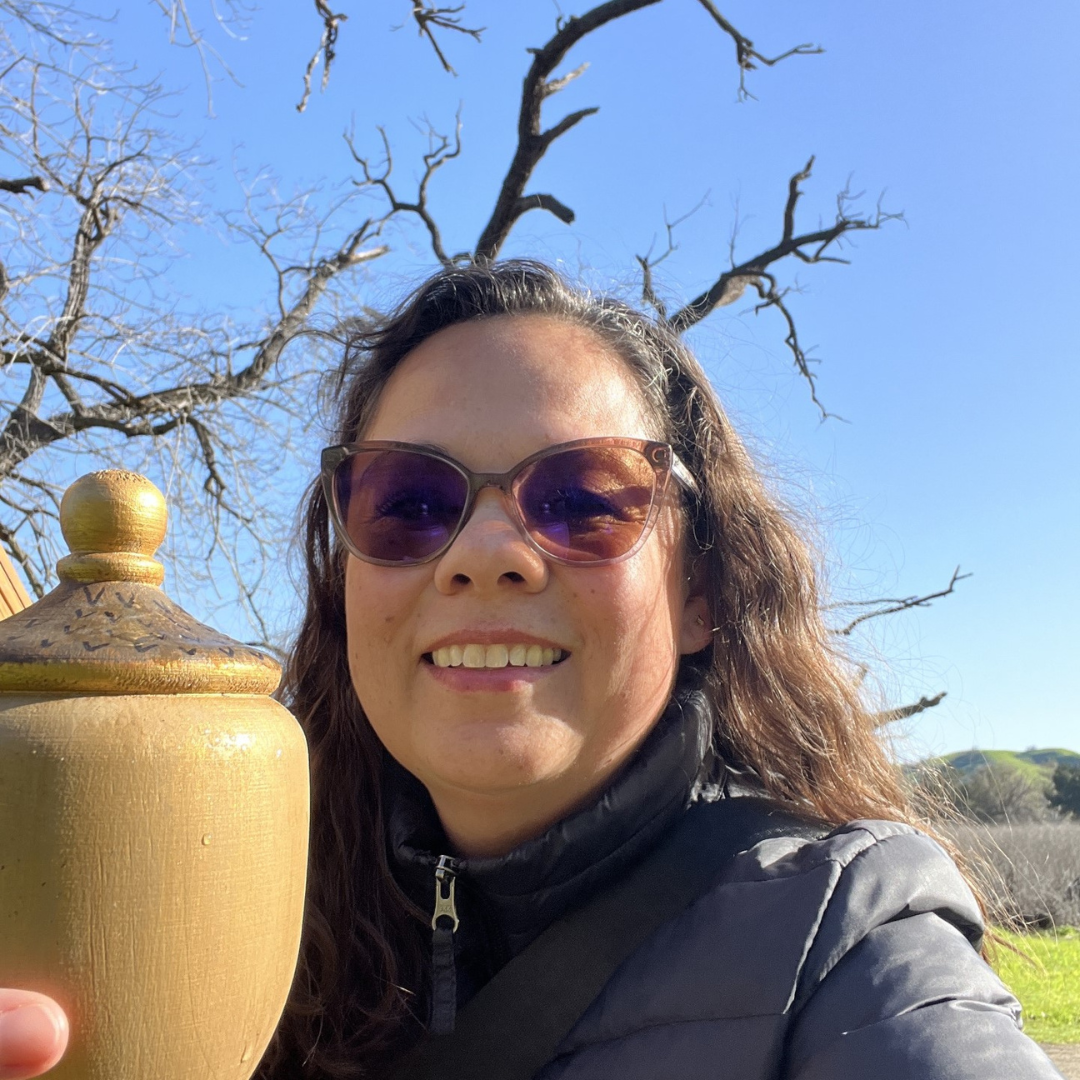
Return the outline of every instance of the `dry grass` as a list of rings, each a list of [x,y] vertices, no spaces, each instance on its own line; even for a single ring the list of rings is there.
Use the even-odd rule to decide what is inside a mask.
[[[1068,819],[1055,822],[983,825],[975,823],[952,823],[946,830],[977,875],[988,900],[991,920],[996,924],[1022,929],[1080,926],[1080,821]]]

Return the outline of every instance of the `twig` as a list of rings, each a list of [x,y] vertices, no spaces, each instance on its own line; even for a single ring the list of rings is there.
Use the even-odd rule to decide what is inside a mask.
[[[347,15],[340,13],[334,13],[324,0],[314,0],[317,13],[323,22],[323,28],[319,44],[308,63],[303,78],[304,88],[301,100],[296,107],[298,112],[304,112],[310,98],[312,78],[315,69],[321,58],[324,63],[320,89],[325,92],[329,80],[332,63],[336,56],[336,45],[341,23],[347,19]]]
[[[796,46],[774,57],[766,57],[755,48],[753,42],[734,27],[720,12],[711,0],[698,0],[715,21],[732,39],[736,48],[736,59],[740,74],[740,79],[738,95],[741,101],[753,97],[745,87],[745,73],[756,69],[756,62],[770,67],[792,56],[821,54],[824,50],[820,47],[808,43]]]
[[[353,158],[363,171],[363,181],[356,181],[358,186],[370,185],[382,189],[390,205],[390,213],[410,213],[419,217],[428,232],[434,254],[443,266],[452,267],[460,258],[448,256],[443,244],[440,230],[428,207],[428,186],[435,173],[448,161],[458,157],[461,151],[461,116],[459,111],[456,118],[455,129],[452,145],[449,137],[428,128],[430,150],[423,156],[424,172],[419,183],[415,202],[405,202],[398,198],[390,182],[393,165],[393,159],[389,141],[384,128],[378,128],[384,151],[384,164],[381,173],[375,172],[369,159],[361,156],[356,150],[352,135],[347,133],[345,139]],[[558,213],[557,208],[548,206],[553,212]],[[535,198],[550,198],[545,195]]]
[[[900,598],[885,598],[830,605],[829,610],[841,607],[872,606],[877,609],[861,614],[843,627],[833,629],[833,633],[842,636],[850,635],[853,630],[862,623],[874,618],[894,614],[917,607],[927,607],[935,600],[950,595],[958,582],[971,577],[971,573],[961,574],[959,565],[954,571],[947,587],[929,594]]]
[[[45,583],[36,572],[33,561],[19,543],[15,531],[0,522],[0,542],[7,548],[14,560],[22,570],[30,586],[30,591],[37,600],[45,595]]]
[[[454,7],[441,8],[427,5],[421,0],[412,0],[412,14],[417,24],[420,35],[428,38],[443,68],[447,73],[456,76],[456,72],[447,59],[433,33],[432,26],[465,34],[480,42],[482,34],[486,28],[469,28],[462,26],[458,14],[464,10],[464,3]]]
[[[666,247],[662,254],[654,258],[652,254],[655,243],[655,237],[646,255],[636,255],[635,258],[642,270],[643,279],[642,288],[643,301],[652,307],[661,319],[666,319],[666,308],[654,289],[652,273],[653,269],[667,259],[678,247],[674,240],[674,230],[699,211],[705,204],[709,196],[708,191],[696,205],[673,221],[668,219],[666,207],[664,211],[664,221],[666,233]]]

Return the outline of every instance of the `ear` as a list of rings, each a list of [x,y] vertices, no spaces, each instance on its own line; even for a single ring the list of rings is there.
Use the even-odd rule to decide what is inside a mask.
[[[712,622],[705,597],[699,594],[692,594],[687,597],[683,609],[680,628],[679,651],[684,655],[696,653],[708,646],[712,640]]]

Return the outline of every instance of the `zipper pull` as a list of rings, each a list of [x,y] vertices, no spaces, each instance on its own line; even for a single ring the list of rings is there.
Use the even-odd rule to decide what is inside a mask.
[[[435,869],[435,905],[432,920],[432,983],[431,1014],[428,1027],[431,1034],[450,1034],[454,1029],[457,1004],[456,971],[453,936],[459,925],[455,902],[456,861],[447,856],[440,856]]]
[[[431,924],[434,931],[439,928],[439,921],[441,917],[448,916],[452,921],[451,933],[459,927],[459,919],[456,911],[455,900],[456,861],[449,857],[444,855],[439,857],[435,870],[436,886],[435,908]],[[442,892],[445,886],[448,892]]]

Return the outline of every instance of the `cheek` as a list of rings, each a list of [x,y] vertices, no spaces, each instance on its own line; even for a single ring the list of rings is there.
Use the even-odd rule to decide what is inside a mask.
[[[372,567],[350,558],[345,580],[346,606],[347,650],[353,685],[369,717],[384,698],[392,695],[394,672],[409,652],[405,637],[410,620],[408,571],[395,570],[399,578],[389,577],[383,568]]]
[[[658,559],[653,565],[632,561],[590,573],[596,577],[580,590],[581,610],[588,614],[590,641],[580,672],[578,707],[584,706],[580,721],[586,744],[580,755],[595,772],[606,774],[616,767],[642,742],[661,714],[670,696],[678,661],[666,562]]]
[[[667,694],[678,660],[677,636],[678,614],[681,610],[678,570],[664,551],[646,551],[636,558],[611,567],[606,580],[598,579],[590,584],[583,601],[592,623],[598,661],[609,665],[610,679],[614,693],[620,696],[646,693],[649,697]]]

